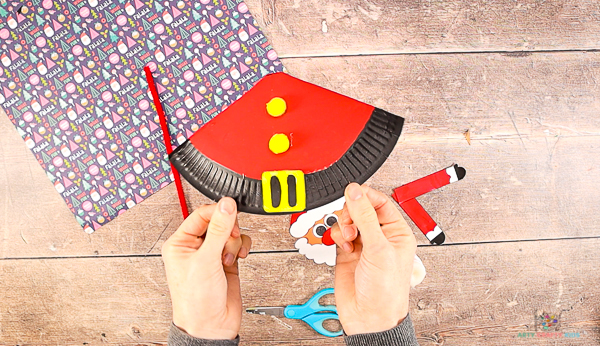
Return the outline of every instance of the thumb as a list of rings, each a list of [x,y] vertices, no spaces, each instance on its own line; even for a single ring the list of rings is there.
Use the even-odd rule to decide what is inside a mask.
[[[231,235],[235,225],[237,213],[237,207],[235,202],[232,198],[224,197],[218,203],[210,220],[204,242],[198,251],[209,257],[220,258],[226,243]]]
[[[370,250],[379,248],[387,242],[387,240],[382,231],[377,214],[372,204],[368,198],[364,189],[359,185],[355,183],[350,183],[345,190],[346,204],[350,217],[358,229],[362,239],[363,245],[363,251],[369,252]]]

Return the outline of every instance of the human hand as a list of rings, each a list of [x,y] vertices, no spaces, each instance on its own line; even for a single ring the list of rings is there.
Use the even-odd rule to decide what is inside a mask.
[[[241,234],[237,222],[237,206],[233,199],[227,197],[220,200],[218,204],[201,206],[185,219],[179,228],[165,243],[162,248],[162,257],[164,262],[173,308],[173,323],[193,337],[207,339],[235,339],[239,332],[241,324],[242,305],[237,262],[237,257],[246,258],[250,250],[251,238]]]
[[[352,183],[345,190],[346,205],[338,222],[331,228],[331,236],[339,247],[335,275],[335,296],[340,322],[347,335],[378,332],[391,329],[398,325],[408,315],[410,283],[416,247],[416,240],[409,226],[387,196],[368,187]]]

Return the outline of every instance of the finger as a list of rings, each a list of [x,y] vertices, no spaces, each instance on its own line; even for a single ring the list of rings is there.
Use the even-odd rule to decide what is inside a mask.
[[[373,206],[366,195],[366,191],[359,185],[355,183],[350,183],[345,190],[346,202],[347,207],[351,218],[361,234],[364,250],[367,251],[371,248],[377,247],[388,242],[381,229],[377,214]]]
[[[229,240],[235,224],[237,206],[234,200],[228,197],[225,197],[220,200],[216,206],[213,214],[208,226],[205,239],[203,244],[199,251],[210,257],[216,258],[220,258],[226,243]]]
[[[242,258],[246,258],[249,253],[251,246],[251,238],[246,235],[240,235],[238,238],[230,237],[225,246],[223,253],[223,265],[227,266],[231,266],[238,257]]]
[[[250,236],[246,235],[241,235],[242,242],[242,246],[238,254],[239,259],[240,258],[246,258],[248,255],[250,251],[252,243],[252,240]]]
[[[336,265],[345,265],[353,262],[353,268],[355,268],[359,260],[360,260],[363,247],[361,236],[359,235],[353,243],[353,248],[354,248],[352,253],[347,253],[340,248],[337,249]]]
[[[346,241],[354,241],[358,235],[358,231],[351,218],[346,204],[344,204],[341,215],[337,223],[342,231],[342,235]]]
[[[367,186],[363,185],[362,188],[366,195],[376,212],[378,217],[379,223],[383,225],[397,222],[404,219],[403,218],[400,212],[386,195]]]
[[[342,214],[338,222],[339,223],[346,225],[352,224],[353,223],[349,213],[348,210],[347,205],[345,202],[344,207],[342,210]]]
[[[365,185],[361,185],[371,203],[376,211],[378,218],[380,224],[384,224],[393,223],[404,219],[392,201],[384,194]],[[345,224],[351,224],[352,220],[346,206],[345,207],[340,218],[341,222]]]
[[[352,242],[356,237],[358,232],[356,230],[354,226],[348,225],[343,226],[344,230],[342,230],[340,225],[337,223],[330,228],[330,235],[338,247],[342,248],[346,252],[350,253],[354,251],[354,246]],[[353,233],[349,235],[345,233]]]
[[[234,238],[239,238],[241,234],[239,226],[239,221],[236,214],[236,216],[234,228],[231,235]]]
[[[239,228],[237,213],[236,214],[235,223],[232,231],[230,236],[225,245],[222,256],[223,256],[222,260],[224,265],[228,266],[232,265],[237,258],[239,252],[242,245],[242,241],[240,237],[241,234]]]
[[[167,245],[186,246],[198,249],[203,241],[199,239],[206,232],[208,225],[216,207],[216,204],[204,205],[198,208],[184,220],[177,230],[169,239],[166,244]]]
[[[378,219],[385,237],[389,240],[394,237],[412,237],[414,236],[411,229],[402,215],[391,200],[386,195],[367,186],[362,186],[363,191],[365,191],[366,195],[376,211]]]
[[[232,266],[228,266],[224,267],[224,270],[227,282],[227,308],[232,310],[235,309],[240,309],[242,303],[240,283],[238,265],[237,259]]]
[[[353,242],[358,236],[358,230],[356,225],[354,224],[350,224],[348,225],[344,225],[341,229],[342,235],[345,240],[349,242]]]
[[[225,245],[222,256],[223,256],[222,261],[224,266],[232,266],[237,257],[242,245],[242,239],[239,237],[235,238],[230,236]]]

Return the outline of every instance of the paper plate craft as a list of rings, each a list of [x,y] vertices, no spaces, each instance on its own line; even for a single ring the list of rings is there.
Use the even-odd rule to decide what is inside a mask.
[[[417,180],[401,186],[395,189],[392,196],[421,231],[433,245],[439,245],[445,242],[445,235],[442,230],[415,198],[434,190],[463,179],[466,174],[466,170],[458,165],[454,165]]]
[[[183,177],[204,194],[215,201],[226,195],[236,200],[240,211],[258,214],[288,214],[317,208],[342,198],[345,186],[351,182],[363,183],[381,166],[395,146],[403,127],[403,118],[334,92],[298,79],[284,73],[275,73],[264,77],[250,90],[176,149],[170,156],[171,161]]]

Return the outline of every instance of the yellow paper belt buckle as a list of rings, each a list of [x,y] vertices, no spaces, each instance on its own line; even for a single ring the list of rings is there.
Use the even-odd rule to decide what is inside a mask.
[[[268,213],[298,212],[306,210],[306,195],[304,173],[299,170],[282,170],[280,171],[267,171],[262,173],[262,185],[263,209]],[[295,197],[295,205],[291,194],[293,190]],[[295,184],[295,188],[292,187],[291,184]],[[279,203],[277,203],[277,197],[279,197]]]

